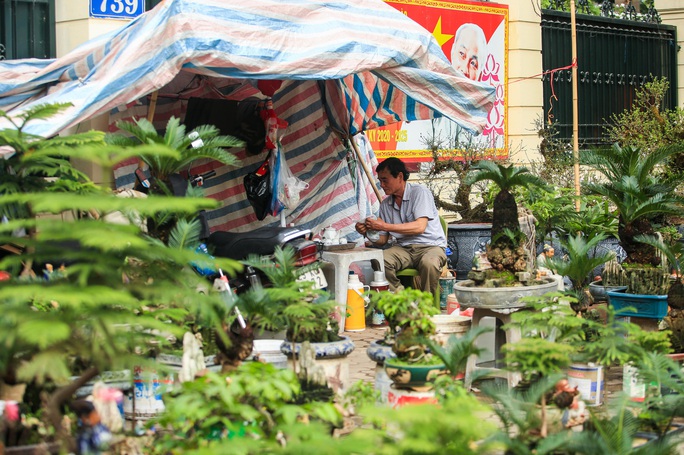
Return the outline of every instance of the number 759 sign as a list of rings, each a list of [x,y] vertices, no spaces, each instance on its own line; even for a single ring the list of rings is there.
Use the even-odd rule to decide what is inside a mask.
[[[126,19],[135,18],[144,12],[144,0],[90,0],[90,17],[97,18],[109,18]]]

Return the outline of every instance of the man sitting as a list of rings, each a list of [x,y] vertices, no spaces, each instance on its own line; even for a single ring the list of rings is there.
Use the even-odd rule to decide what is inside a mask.
[[[407,182],[409,175],[405,165],[400,159],[392,157],[385,160],[377,166],[377,173],[382,188],[387,196],[381,203],[378,218],[368,218],[362,223],[356,223],[356,231],[365,236],[368,231],[380,231],[380,239],[372,242],[376,247],[387,244],[390,234],[396,238],[396,244],[383,251],[386,278],[390,285],[391,290],[404,289],[396,273],[406,268],[414,268],[418,270],[422,290],[433,293],[437,290],[442,269],[447,261],[445,250],[447,242],[439,217],[432,193],[424,186]]]

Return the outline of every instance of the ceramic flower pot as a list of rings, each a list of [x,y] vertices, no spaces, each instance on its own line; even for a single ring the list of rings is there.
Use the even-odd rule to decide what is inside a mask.
[[[589,291],[593,298],[595,302],[606,301],[608,300],[607,291],[626,291],[627,286],[604,286],[602,280],[598,280],[589,284]]]
[[[388,376],[396,388],[409,388],[418,391],[426,391],[432,389],[432,382],[439,376],[446,373],[446,367],[443,363],[430,365],[419,364],[413,365],[407,364],[395,358],[385,359],[384,368]]]
[[[354,350],[355,346],[352,340],[348,337],[343,337],[338,341],[323,343],[310,343],[315,352],[315,360],[317,364],[322,366],[325,372],[328,384],[336,393],[342,393],[350,386],[349,363],[348,355]],[[292,342],[285,340],[280,347],[280,351],[290,359],[292,356]],[[295,354],[298,355],[301,349],[301,343],[295,343]],[[287,361],[288,368],[292,368],[292,361]]]

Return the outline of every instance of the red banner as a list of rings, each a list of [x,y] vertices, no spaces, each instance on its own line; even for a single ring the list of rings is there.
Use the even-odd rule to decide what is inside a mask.
[[[367,131],[368,138],[379,159],[395,156],[407,162],[419,162],[432,161],[431,148],[436,145],[439,150],[451,150],[457,153],[463,143],[488,151],[488,155],[500,158],[507,157],[507,109],[508,103],[506,93],[508,58],[508,6],[490,3],[457,1],[421,0],[384,0],[431,32],[454,67],[471,79],[494,86],[496,90],[496,103],[489,113],[484,131],[480,134],[474,135],[464,130],[453,122],[444,118],[398,123],[385,127]]]

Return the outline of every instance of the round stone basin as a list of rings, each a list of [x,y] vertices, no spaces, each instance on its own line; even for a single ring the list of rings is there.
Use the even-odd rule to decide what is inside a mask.
[[[542,284],[527,286],[499,287],[490,288],[475,286],[474,280],[466,280],[455,283],[453,291],[460,305],[469,308],[504,309],[522,308],[527,305],[520,300],[525,297],[536,296],[540,296],[557,290],[557,284],[555,280],[551,278],[541,278]]]

